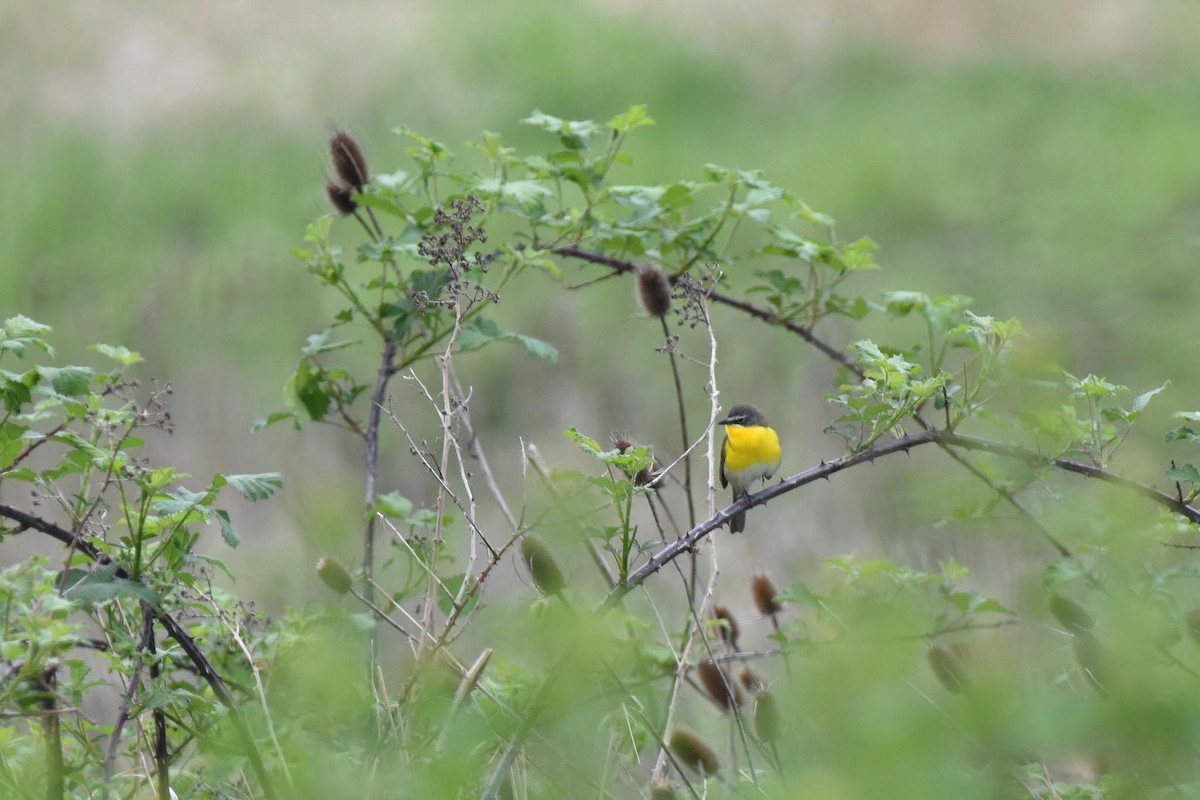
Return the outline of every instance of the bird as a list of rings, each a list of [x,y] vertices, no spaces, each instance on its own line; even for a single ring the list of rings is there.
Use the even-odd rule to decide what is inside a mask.
[[[774,475],[780,464],[781,449],[777,433],[770,427],[762,413],[753,405],[737,403],[718,424],[725,427],[726,436],[722,446],[720,475],[722,488],[732,485],[734,501],[748,494],[753,483],[760,480],[765,481]],[[730,519],[730,533],[743,532],[745,525],[745,512],[741,511]]]

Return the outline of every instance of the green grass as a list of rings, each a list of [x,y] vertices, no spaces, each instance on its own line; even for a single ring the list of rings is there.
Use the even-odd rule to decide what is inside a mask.
[[[492,128],[520,147],[541,135],[517,123],[534,107],[559,115],[604,119],[633,102],[647,102],[658,124],[633,138],[630,182],[701,176],[706,161],[766,170],[772,179],[838,219],[844,239],[868,234],[879,243],[885,271],[858,279],[863,295],[899,288],[972,295],[978,312],[1025,319],[1036,344],[1078,375],[1097,370],[1140,391],[1171,377],[1177,388],[1161,400],[1163,407],[1188,407],[1200,386],[1188,345],[1194,307],[1187,290],[1200,254],[1196,232],[1200,203],[1200,151],[1193,143],[1200,120],[1200,62],[1174,59],[1133,72],[1114,67],[1064,68],[993,52],[966,64],[940,64],[892,50],[852,46],[831,62],[808,62],[777,38],[704,50],[684,28],[544,4],[516,19],[499,10],[438,13],[425,20],[420,49],[404,55],[401,69],[347,77],[370,102],[338,119],[362,135],[376,170],[402,166],[404,144],[388,131],[402,122],[442,140],[472,163],[463,141]],[[299,242],[306,222],[326,211],[322,191],[324,118],[290,128],[243,108],[236,113],[198,114],[194,125],[156,124],[119,143],[99,130],[24,117],[0,170],[0,314],[25,313],[55,326],[69,361],[95,340],[125,343],[148,356],[147,374],[193,379],[191,385],[238,396],[233,406],[248,412],[221,431],[197,431],[181,419],[183,434],[238,441],[249,419],[274,408],[300,342],[336,309],[286,251]],[[558,366],[469,357],[489,425],[502,432],[535,428],[548,440],[574,422],[595,433],[633,425],[650,435],[670,424],[659,374],[653,329],[632,327],[630,288],[615,281],[588,293],[565,294],[547,280],[496,310],[501,323],[553,341],[565,354]],[[789,410],[794,435],[819,440],[821,402],[794,403],[797,392],[820,393],[831,375],[826,364],[786,336],[719,312],[724,347],[720,375],[729,386],[754,384],[761,405]],[[252,447],[285,447],[283,433],[256,440]],[[629,347],[615,348],[597,330],[620,333]],[[840,345],[847,328],[834,324],[826,335]],[[327,77],[313,83],[332,93],[337,82]],[[569,267],[568,282],[590,274]]]

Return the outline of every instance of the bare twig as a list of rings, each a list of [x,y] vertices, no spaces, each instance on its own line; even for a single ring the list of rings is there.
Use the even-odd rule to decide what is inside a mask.
[[[380,422],[385,403],[388,383],[393,374],[393,363],[397,344],[390,338],[386,338],[372,394],[367,428],[365,432],[366,448],[366,476],[364,490],[364,510],[365,516],[363,550],[363,573],[369,580],[374,574],[376,522],[377,515],[375,511],[378,463]],[[378,653],[378,642],[374,631],[368,632],[369,642],[368,675],[373,691],[377,688],[376,680]],[[368,596],[373,591],[368,580]]]

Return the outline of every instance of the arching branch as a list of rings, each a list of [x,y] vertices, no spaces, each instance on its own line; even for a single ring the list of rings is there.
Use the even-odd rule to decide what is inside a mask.
[[[735,515],[784,494],[852,467],[873,461],[878,458],[929,444],[988,452],[1035,466],[1052,466],[1066,472],[1100,480],[1150,500],[1195,523],[1200,524],[1200,509],[1183,502],[1178,498],[1136,481],[1119,476],[1102,468],[1063,458],[1051,458],[1029,449],[934,428],[928,428],[917,433],[827,462],[793,475],[754,494],[739,499],[661,549],[631,573],[623,584],[614,588],[605,600],[605,607],[609,607],[671,561],[694,548],[702,539],[725,524]]]

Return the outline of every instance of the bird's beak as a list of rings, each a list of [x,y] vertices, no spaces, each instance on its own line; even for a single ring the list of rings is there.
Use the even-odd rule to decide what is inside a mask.
[[[725,418],[720,420],[715,424],[722,426],[727,425],[728,425],[730,421],[728,417]]]

